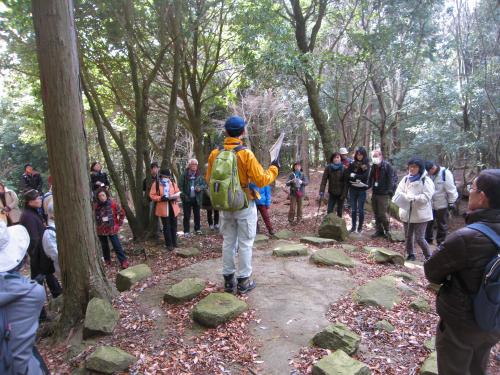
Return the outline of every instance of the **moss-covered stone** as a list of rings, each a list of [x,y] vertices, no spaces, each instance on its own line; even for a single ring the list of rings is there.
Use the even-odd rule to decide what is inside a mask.
[[[116,286],[119,292],[128,290],[136,283],[152,275],[151,269],[145,264],[140,264],[135,266],[122,270],[117,274],[116,279]]]
[[[294,232],[286,229],[278,231],[274,235],[274,237],[281,240],[284,240],[292,238],[296,235]]]
[[[85,365],[86,369],[108,374],[112,374],[116,372],[121,372],[125,371],[136,362],[136,358],[121,349],[109,346],[103,346],[97,348],[88,358]]]
[[[357,350],[361,341],[361,337],[352,331],[346,326],[340,323],[336,323],[327,327],[313,337],[313,344],[321,348],[333,350],[341,349],[348,354],[354,354]]]
[[[308,255],[308,249],[305,245],[301,244],[281,244],[274,248],[272,254],[275,256],[280,257],[301,256]]]
[[[300,239],[300,242],[303,243],[310,244],[318,246],[332,244],[334,244],[336,241],[332,239],[310,236],[305,236]]]
[[[387,249],[382,247],[373,247],[367,246],[363,248],[371,255],[371,257],[378,263],[391,263],[399,265],[404,265],[404,257],[399,253]]]
[[[367,365],[350,357],[342,350],[338,350],[333,353],[324,357],[313,366],[312,374],[315,375],[370,375],[371,371]]]
[[[386,320],[382,320],[375,323],[374,328],[379,331],[393,332],[395,329],[395,327],[387,321]]]
[[[436,352],[432,352],[426,360],[425,360],[420,369],[420,375],[438,375],[437,358],[437,354]]]
[[[84,323],[83,332],[83,338],[86,339],[95,336],[112,334],[113,331],[119,319],[119,314],[108,301],[97,298],[92,298],[87,306]]]
[[[197,278],[189,278],[183,280],[180,282],[171,286],[165,294],[163,300],[168,303],[173,304],[183,303],[192,299],[199,295],[204,289],[206,284],[204,280]]]
[[[388,309],[392,309],[401,300],[400,293],[397,284],[398,280],[390,276],[384,276],[380,278],[372,280],[358,288],[353,295],[354,300],[358,303],[381,307]]]
[[[345,222],[343,218],[339,218],[336,214],[332,213],[326,215],[321,224],[318,232],[320,237],[333,239],[341,242],[346,240],[349,234],[347,230]]]
[[[232,319],[239,315],[247,309],[247,304],[233,295],[228,293],[212,293],[200,301],[193,310],[193,320],[204,326],[211,327],[215,327]]]
[[[421,312],[428,312],[432,309],[431,308],[428,302],[425,298],[421,297],[418,297],[410,303],[410,307],[415,310]]]
[[[176,251],[176,255],[181,256],[179,257],[185,258],[194,257],[200,254],[200,250],[194,247],[190,247],[188,248],[181,248]]]
[[[436,350],[435,349],[435,336],[434,336],[430,339],[425,341],[424,343],[424,347],[429,350],[432,351]]]
[[[321,264],[330,266],[335,265],[352,268],[354,267],[354,263],[352,259],[344,253],[343,249],[333,248],[326,248],[316,251],[311,257],[311,261],[317,264]]]

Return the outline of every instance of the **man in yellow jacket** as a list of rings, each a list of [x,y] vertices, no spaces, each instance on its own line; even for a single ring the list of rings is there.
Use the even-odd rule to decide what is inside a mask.
[[[251,181],[259,187],[263,187],[273,182],[278,175],[280,166],[279,159],[273,160],[268,170],[264,170],[252,151],[245,148],[236,153],[239,177],[241,186],[247,194],[249,201],[248,207],[238,211],[222,211],[221,216],[221,224],[220,231],[223,236],[223,265],[224,287],[226,292],[233,293],[236,287],[239,294],[244,294],[255,288],[256,284],[251,278],[252,270],[252,247],[256,235],[257,213],[255,198],[250,192],[249,185]],[[245,134],[245,122],[240,116],[232,116],[224,123],[227,136],[224,140],[224,150],[230,150],[243,144],[241,139]],[[206,180],[209,184],[213,164],[219,153],[219,149],[214,149],[208,157],[208,167],[206,173]],[[238,266],[235,262],[235,252],[238,248]],[[235,274],[237,281],[236,286]]]

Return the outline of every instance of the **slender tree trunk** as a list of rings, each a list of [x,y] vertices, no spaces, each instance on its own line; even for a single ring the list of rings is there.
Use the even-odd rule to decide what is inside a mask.
[[[96,235],[91,206],[91,197],[89,176],[87,172],[87,142],[84,128],[83,109],[79,83],[79,71],[72,1],[48,0],[33,0],[33,17],[36,36],[47,144],[50,168],[54,181],[54,191],[55,211],[57,220],[59,259],[64,289],[64,306],[59,328],[61,335],[83,318],[88,301],[93,295],[110,299],[115,292],[106,279],[100,260],[101,256]]]

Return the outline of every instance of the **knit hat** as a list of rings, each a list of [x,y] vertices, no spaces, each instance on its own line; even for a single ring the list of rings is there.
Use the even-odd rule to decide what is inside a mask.
[[[225,128],[229,136],[233,136],[235,137],[239,136],[243,133],[246,123],[244,119],[239,116],[231,116],[226,120],[225,124]]]
[[[8,227],[4,222],[0,222],[0,272],[6,272],[11,270],[18,266],[24,258],[30,242],[30,237],[25,227],[21,225],[16,225]]]
[[[170,177],[171,176],[171,172],[170,169],[166,168],[165,169],[161,169],[159,173],[160,176]]]

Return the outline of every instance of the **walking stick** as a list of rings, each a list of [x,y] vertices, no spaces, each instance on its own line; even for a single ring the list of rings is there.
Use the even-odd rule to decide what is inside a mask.
[[[319,200],[317,213],[315,223],[316,226],[318,224],[318,220],[320,211],[321,203],[323,199],[323,196],[320,196]]]

